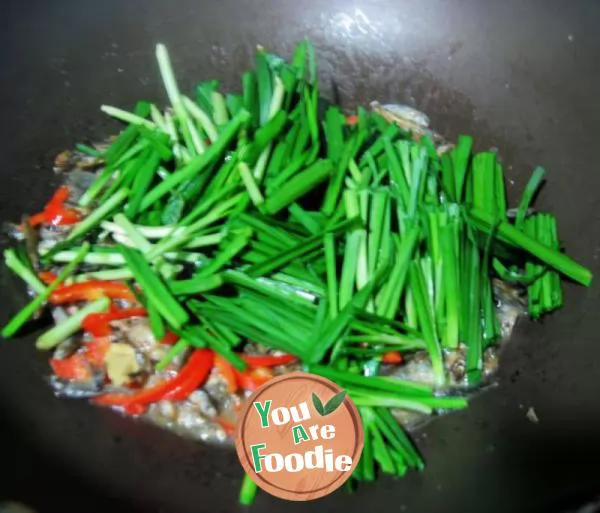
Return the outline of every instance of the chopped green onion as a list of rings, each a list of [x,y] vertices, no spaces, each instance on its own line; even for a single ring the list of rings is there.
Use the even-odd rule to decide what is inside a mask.
[[[153,271],[143,258],[140,253],[126,248],[121,248],[122,253],[136,280],[140,285],[144,293],[147,297],[148,301],[152,302],[158,311],[172,327],[179,328],[190,319],[187,313],[171,294],[168,288]]]
[[[246,474],[245,474],[242,482],[242,486],[240,491],[239,500],[240,504],[246,506],[250,506],[254,502],[258,489],[256,483]]]
[[[4,338],[12,337],[34,314],[44,303],[48,299],[52,293],[73,271],[83,260],[90,247],[89,243],[85,242],[69,264],[60,272],[55,280],[41,293],[37,296],[26,306],[12,318],[2,330],[1,333]]]
[[[25,265],[18,257],[13,249],[10,248],[4,251],[4,260],[7,267],[9,268],[18,276],[30,286],[32,290],[38,294],[44,294],[46,287],[30,268]]]
[[[110,305],[110,299],[106,298],[100,298],[83,307],[74,314],[70,315],[68,318],[46,332],[39,337],[36,342],[36,348],[42,350],[48,350],[54,348],[67,338],[81,329],[81,325],[84,319],[90,314],[103,312],[107,311]]]
[[[193,117],[199,122],[201,127],[206,133],[212,144],[217,140],[219,136],[217,130],[209,116],[195,103],[187,97],[183,96],[183,104],[190,114]]]
[[[546,246],[509,224],[501,221],[498,225],[498,237],[515,246],[519,247],[533,256],[582,285],[589,286],[591,283],[592,275],[590,270],[582,266],[567,256],[557,250],[550,248]],[[488,214],[480,210],[470,209],[469,216],[474,222],[477,228],[487,233],[491,231],[494,224],[493,218]]]
[[[240,162],[238,165],[238,170],[245,186],[251,199],[255,206],[261,205],[265,201],[260,191],[249,167],[245,162]]]
[[[517,213],[515,221],[515,228],[522,229],[529,207],[536,193],[539,189],[543,181],[545,170],[541,167],[536,167],[531,176],[526,186],[517,210]]]
[[[102,111],[109,115],[127,123],[144,126],[150,129],[154,129],[156,124],[142,117],[138,116],[134,114],[112,106],[103,105],[101,108]]]
[[[84,235],[91,230],[113,211],[118,205],[125,201],[128,196],[130,191],[126,188],[118,191],[110,198],[89,214],[88,216],[78,223],[68,235],[66,239],[68,242]]]
[[[101,157],[103,153],[93,147],[85,144],[79,143],[75,145],[75,146],[77,150],[86,155],[93,157]]]
[[[156,365],[156,370],[161,371],[165,369],[176,357],[187,349],[190,344],[183,338],[179,340],[172,346],[163,357]]]
[[[250,115],[247,111],[241,110],[224,129],[217,141],[208,147],[207,151],[201,155],[195,158],[183,168],[172,174],[159,184],[146,195],[141,204],[141,210],[145,210],[180,184],[188,180],[211,164],[225,148],[229,144],[231,140],[248,120]]]

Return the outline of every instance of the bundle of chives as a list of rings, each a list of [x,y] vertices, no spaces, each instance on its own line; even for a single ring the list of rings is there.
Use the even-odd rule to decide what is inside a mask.
[[[313,371],[344,386],[359,408],[365,426],[365,448],[354,478],[372,481],[379,470],[401,476],[410,468],[423,469],[422,459],[388,409],[399,408],[429,414],[438,409],[465,408],[465,398],[436,396],[436,389],[454,384],[445,366],[444,353],[464,349],[468,385],[481,382],[485,348],[499,336],[492,280],[496,277],[527,286],[530,315],[536,318],[562,306],[561,275],[588,286],[592,274],[560,251],[555,217],[544,213],[529,214],[545,172],[537,167],[524,191],[514,222],[508,218],[503,168],[495,152],[472,153],[473,138],[461,135],[453,149],[440,155],[428,136],[417,139],[377,114],[358,109],[358,123],[349,126],[339,107],[329,107],[321,120],[314,48],[306,41],[299,44],[290,63],[259,49],[254,70],[242,74],[242,94],[225,94],[215,80],[200,83],[193,98],[181,95],[166,47],[157,45],[159,68],[172,109],[165,111],[141,101],[132,113],[109,106],[102,110],[129,125],[103,153],[82,146],[81,151],[104,160],[105,167],[78,203],[90,213],[72,228],[64,240],[42,255],[42,263],[67,264],[52,285],[44,286],[24,259],[11,250],[4,252],[7,265],[39,295],[2,330],[2,336],[13,336],[80,263],[91,266],[70,280],[135,280],[134,290],[148,310],[150,327],[158,339],[169,329],[182,337],[156,366],[160,370],[189,346],[212,348],[240,370],[245,363],[233,350],[247,339],[297,356]],[[425,351],[432,366],[433,386],[377,376],[379,365],[388,351],[398,349],[406,354]],[[109,301],[101,297],[38,339],[38,348],[49,349],[80,328],[83,315],[108,309]],[[257,487],[246,476],[240,497],[241,503],[251,503]]]

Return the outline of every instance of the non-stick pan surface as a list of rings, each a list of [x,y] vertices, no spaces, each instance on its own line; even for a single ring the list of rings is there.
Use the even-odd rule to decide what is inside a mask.
[[[324,90],[348,107],[374,100],[409,103],[429,112],[437,129],[452,137],[464,131],[476,135],[479,147],[498,147],[503,155],[512,199],[518,196],[534,164],[544,165],[549,175],[539,205],[558,214],[560,234],[569,253],[598,274],[600,249],[600,170],[598,166],[600,126],[599,3],[595,1],[511,0],[484,2],[480,0],[331,1],[305,0],[46,1],[21,0],[13,5],[3,4],[2,61],[0,68],[0,220],[10,220],[40,208],[57,182],[50,169],[54,154],[78,141],[105,135],[117,128],[98,111],[102,102],[129,108],[136,99],[164,100],[154,57],[154,44],[159,41],[168,44],[182,88],[189,88],[200,79],[220,77],[228,87],[238,87],[240,72],[248,66],[256,42],[287,56],[296,41],[307,36],[316,44]],[[597,282],[589,289],[566,285],[566,309],[538,324],[522,321],[503,359],[499,387],[475,399],[468,410],[435,421],[415,436],[428,464],[424,474],[413,473],[401,480],[382,479],[351,496],[342,491],[311,504],[289,503],[260,494],[253,510],[265,513],[279,511],[344,512],[361,511],[495,513],[534,513],[561,510],[600,492],[600,300]],[[80,402],[54,399],[44,379],[48,364],[33,348],[32,337],[1,342],[0,380],[2,492],[49,511],[86,513],[98,511],[197,512],[235,511],[241,470],[233,451],[210,449]],[[24,298],[20,287],[2,271],[2,323]],[[538,425],[525,418],[528,408],[536,409]]]

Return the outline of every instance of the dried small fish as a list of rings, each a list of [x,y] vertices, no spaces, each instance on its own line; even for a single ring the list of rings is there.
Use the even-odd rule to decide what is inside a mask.
[[[210,418],[217,416],[217,410],[212,400],[210,395],[204,390],[197,390],[192,392],[187,399],[187,401],[196,406],[201,413],[206,416]]]
[[[54,172],[58,174],[67,170],[72,167],[72,162],[73,152],[69,150],[64,150],[55,157],[54,166]]]
[[[81,346],[81,339],[76,336],[72,336],[61,342],[56,348],[53,353],[53,358],[58,359],[63,359],[67,358],[75,353]]]
[[[445,365],[449,372],[454,384],[465,384],[466,368],[465,358],[466,354],[466,347],[462,343],[457,350],[447,351],[444,354]]]
[[[429,118],[423,113],[413,108],[406,105],[394,104],[381,105],[378,101],[373,101],[370,105],[373,110],[382,116],[390,123],[394,123],[406,130],[412,133],[415,140],[419,140],[423,136],[429,136],[435,144],[445,144],[443,137],[429,128]]]
[[[527,313],[527,304],[522,292],[519,288],[510,285],[495,279],[493,282],[493,290],[496,301],[496,309],[498,318],[500,322],[501,334],[501,338],[502,342],[507,341],[510,337],[519,318]]]
[[[147,353],[153,349],[158,343],[151,330],[148,320],[145,318],[130,318],[132,319],[116,320],[111,322],[111,325],[114,329],[115,340],[126,341],[143,353]]]
[[[54,163],[53,171],[57,174],[67,173],[76,169],[83,170],[95,170],[104,164],[103,158],[88,155],[78,151],[65,150],[56,156]]]
[[[423,128],[428,128],[430,125],[430,118],[424,113],[407,105],[401,104],[390,104],[380,105],[374,101],[371,105],[375,104],[379,107],[395,117],[419,126]]]
[[[54,375],[49,378],[50,385],[56,395],[60,397],[77,398],[91,398],[103,393],[102,387],[104,379],[103,375],[99,374],[92,379],[87,381],[72,381],[64,380]]]
[[[210,420],[217,416],[217,411],[206,392],[201,389],[192,393],[187,400],[178,402],[163,400],[151,405],[145,417],[147,419],[158,425],[169,429],[184,437],[211,443],[222,443],[227,441],[228,436],[219,425]]]
[[[455,144],[450,143],[446,143],[438,146],[436,150],[437,154],[440,156],[452,150],[455,146]]]
[[[508,341],[518,319],[526,313],[526,304],[520,289],[499,280],[495,279],[493,283],[496,302],[496,312],[501,328],[501,335],[497,345],[489,347],[484,351],[482,360],[483,368],[483,375],[487,383],[495,374],[499,366],[499,350],[502,344]],[[433,386],[435,382],[430,358],[426,351],[421,351],[408,356],[406,362],[401,366],[384,367],[384,373],[396,378],[426,384]],[[457,389],[468,387],[466,379],[466,347],[462,343],[456,351],[444,351],[444,363],[450,379],[450,388]]]
[[[209,394],[212,400],[218,404],[221,404],[228,400],[229,396],[230,396],[227,383],[219,373],[212,373],[204,386],[204,390]]]
[[[483,374],[486,379],[494,375],[497,371],[499,367],[499,361],[498,348],[493,346],[488,348],[484,351],[483,358]]]
[[[401,366],[394,366],[389,375],[390,376],[398,379],[426,384],[433,386],[435,382],[435,379],[432,368],[431,361],[426,351],[420,351],[407,358],[405,364]]]
[[[264,346],[257,343],[251,342],[248,343],[244,345],[244,353],[251,355],[264,355],[268,354],[269,350],[268,348]]]

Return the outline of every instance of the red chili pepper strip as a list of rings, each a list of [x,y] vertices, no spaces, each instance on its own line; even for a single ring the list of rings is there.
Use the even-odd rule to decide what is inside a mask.
[[[108,336],[100,336],[102,337],[97,337],[93,340],[85,344],[85,350],[84,355],[87,361],[94,367],[103,367],[105,362],[106,355],[110,347],[111,342]]]
[[[98,313],[90,314],[84,319],[84,323],[88,318],[92,321],[102,321],[107,322],[135,317],[147,317],[148,313],[146,309],[142,307],[132,307],[130,308],[115,308],[108,312],[104,313]]]
[[[49,285],[56,280],[57,276],[57,274],[53,272],[46,271],[42,271],[38,273],[38,276],[43,283],[47,285]]]
[[[132,416],[137,416],[143,414],[146,410],[146,406],[140,404],[134,403],[128,405],[124,407],[125,412]]]
[[[148,315],[147,310],[143,308],[126,308],[122,309],[117,309],[104,313],[96,313],[87,315],[82,322],[83,329],[88,332],[97,337],[107,336],[111,334],[112,330],[110,325],[110,321],[126,319],[134,317],[144,317]]]
[[[36,226],[40,224],[44,224],[46,221],[47,217],[45,213],[41,212],[42,213],[35,214],[31,216],[29,216],[28,221],[31,226]]]
[[[241,389],[246,390],[253,391],[259,388],[273,378],[274,376],[272,372],[269,368],[263,367],[241,372],[235,369],[233,369],[236,376],[237,383]]]
[[[233,366],[225,359],[219,355],[215,355],[215,367],[219,373],[227,383],[227,388],[229,393],[232,394],[236,392],[238,388],[236,377]]]
[[[272,367],[281,365],[285,365],[293,362],[297,360],[296,356],[285,354],[287,355],[276,355],[278,356],[270,355],[263,356],[261,355],[252,355],[240,354],[241,358],[252,368],[261,367]]]
[[[143,405],[148,399],[148,402],[155,402],[159,400],[169,391],[175,386],[173,382],[177,381],[177,376],[169,380],[163,382],[150,388],[140,390],[134,394],[109,393],[96,397],[93,401],[95,404],[107,406],[114,406],[127,407],[136,404]],[[137,400],[144,401],[138,403]]]
[[[384,353],[381,359],[382,363],[393,364],[399,364],[403,362],[403,359],[401,353],[397,351],[391,351]]]
[[[29,217],[28,221],[31,226],[36,226],[41,224],[45,224],[46,222],[47,217],[44,212],[40,212],[42,213],[35,214]]]
[[[173,345],[178,341],[180,337],[176,334],[172,332],[167,332],[163,338],[159,340],[160,345],[161,344],[169,345]]]
[[[33,226],[41,224],[66,225],[77,223],[81,217],[79,213],[73,209],[69,209],[63,205],[68,198],[70,193],[68,186],[61,186],[55,193],[42,212],[34,215],[29,218],[29,223]]]
[[[95,337],[108,337],[112,334],[112,329],[108,322],[101,322],[91,321],[86,318],[82,322],[82,326],[85,331],[89,333]]]
[[[177,376],[155,386],[141,390],[133,395],[121,394],[107,394],[95,398],[94,402],[99,405],[124,407],[128,412],[133,411],[130,407],[139,412],[138,406],[145,406],[164,399],[179,400],[186,397],[206,380],[213,365],[213,352],[208,349],[197,349],[190,357]]]
[[[64,185],[59,187],[50,200],[46,206],[62,206],[69,196],[70,192],[67,186]]]
[[[355,125],[358,123],[359,119],[357,115],[350,115],[346,117],[346,124],[349,125]]]
[[[180,372],[182,381],[181,385],[172,391],[165,395],[164,399],[173,400],[177,401],[186,399],[190,394],[204,384],[208,378],[211,370],[214,364],[214,352],[208,349],[200,349],[193,353],[184,367]]]
[[[70,209],[60,208],[52,208],[45,211],[46,220],[46,224],[55,225],[53,226],[62,225],[71,225],[76,223],[80,221],[81,216],[75,211]]]
[[[60,378],[68,380],[75,380],[84,381],[92,378],[92,370],[89,363],[82,354],[78,353],[64,359],[50,359],[50,364],[55,374]]]
[[[135,296],[125,283],[117,282],[95,280],[84,282],[69,285],[60,286],[52,293],[49,299],[52,304],[60,304],[81,301],[90,301],[95,300],[101,297],[107,297],[111,299],[123,299],[131,301],[136,300]]]

